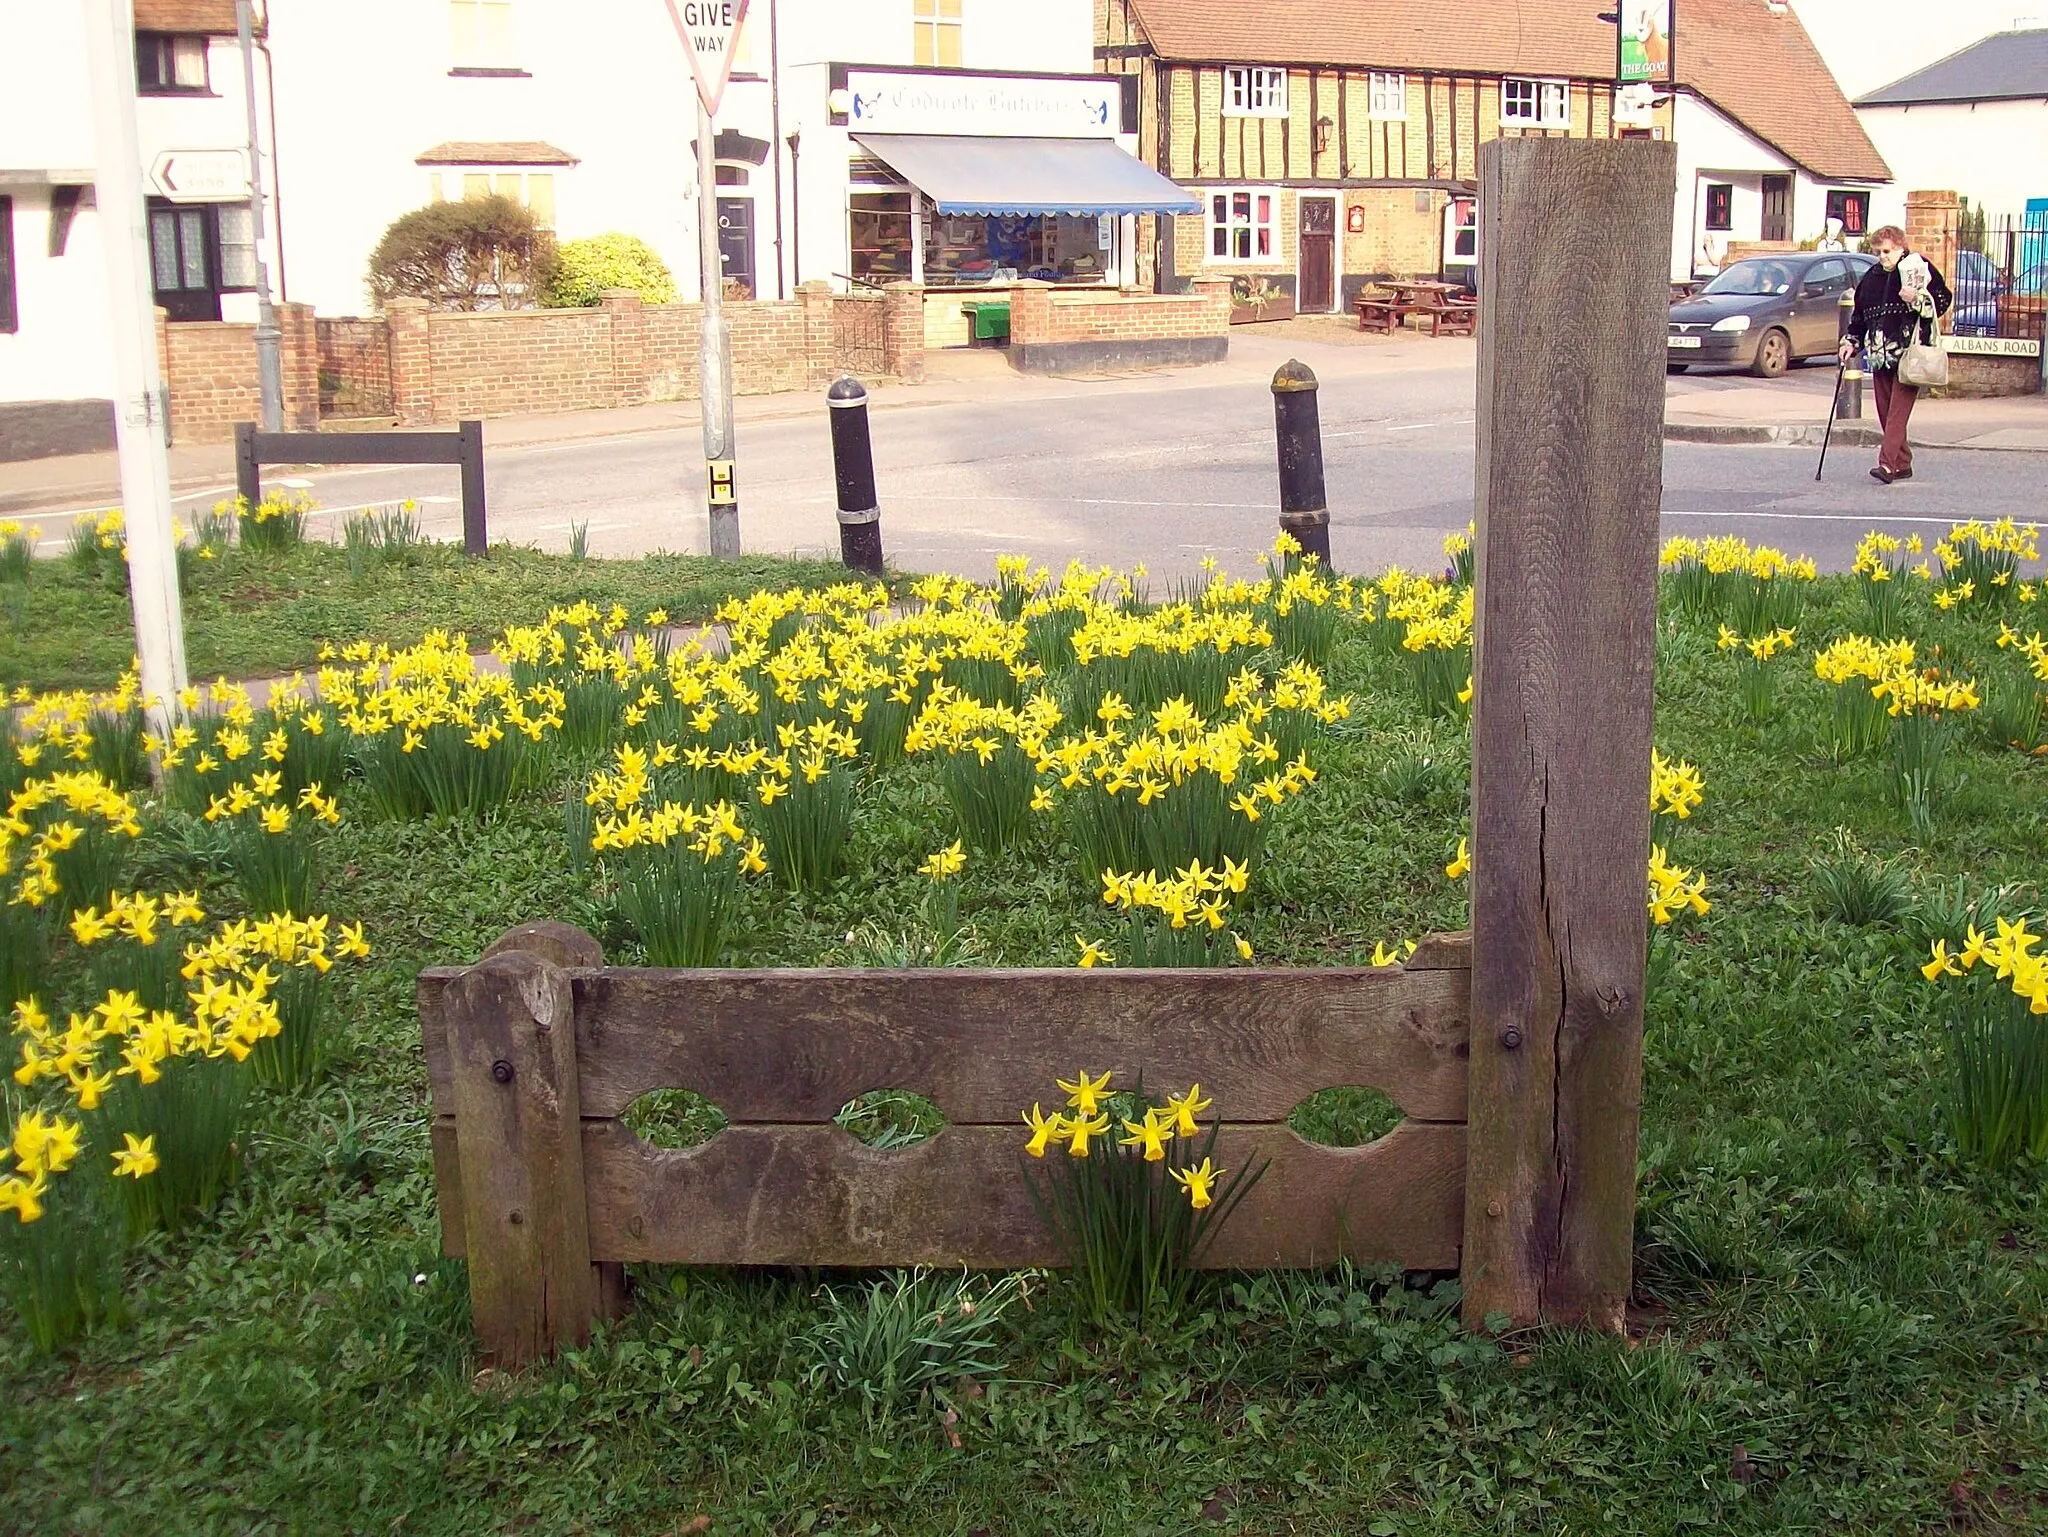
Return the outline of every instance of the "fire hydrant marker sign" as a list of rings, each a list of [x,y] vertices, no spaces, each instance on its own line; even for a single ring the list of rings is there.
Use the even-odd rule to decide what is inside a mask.
[[[747,10],[748,0],[663,0],[688,55],[699,95],[706,112],[715,115],[733,66],[736,44]]]

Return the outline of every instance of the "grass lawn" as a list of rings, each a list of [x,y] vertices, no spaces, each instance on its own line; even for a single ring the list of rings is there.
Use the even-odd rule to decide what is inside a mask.
[[[322,642],[368,639],[409,646],[432,628],[466,632],[480,646],[508,625],[535,622],[552,607],[586,597],[599,604],[622,603],[637,613],[665,607],[676,624],[703,619],[726,597],[768,585],[832,581],[842,567],[752,555],[729,563],[692,556],[655,556],[637,560],[582,560],[501,544],[484,560],[469,560],[455,546],[425,545],[408,550],[403,561],[352,570],[346,550],[314,541],[277,555],[237,549],[216,560],[188,559],[184,599],[188,670],[194,679],[266,677],[313,665]],[[27,586],[0,582],[0,679],[41,689],[103,687],[134,655],[133,624],[122,564],[111,559],[87,569],[61,556],[36,562]]]
[[[352,800],[326,842],[325,908],[365,922],[375,957],[334,975],[348,1027],[345,1053],[315,1090],[260,1099],[240,1178],[215,1215],[175,1239],[148,1238],[130,1261],[131,1322],[54,1358],[36,1358],[13,1320],[0,1335],[0,1526],[24,1532],[1183,1533],[1425,1534],[2037,1530],[2048,1524],[2048,1236],[2039,1164],[1991,1174],[1960,1158],[1944,1114],[1946,1029],[1918,969],[1944,886],[2039,882],[2048,863],[2048,760],[1995,747],[1966,720],[1931,836],[1916,837],[1886,794],[1885,759],[1828,763],[1811,649],[1858,624],[1849,578],[1816,583],[1792,655],[1774,659],[1775,714],[1753,722],[1711,624],[1667,616],[1659,634],[1657,743],[1703,771],[1706,801],[1674,838],[1671,857],[1706,876],[1713,910],[1687,930],[1649,1004],[1633,1326],[1626,1341],[1565,1334],[1497,1342],[1458,1331],[1454,1284],[1340,1272],[1210,1276],[1172,1327],[1106,1340],[1078,1327],[1062,1281],[1038,1279],[999,1333],[1002,1373],[878,1415],[817,1376],[823,1287],[850,1296],[846,1274],[637,1269],[630,1313],[583,1352],[511,1379],[476,1375],[463,1266],[439,1259],[414,980],[423,965],[466,962],[515,922],[551,914],[588,927],[620,962],[636,955],[632,931],[565,859],[560,779],[483,822],[379,822]],[[1404,665],[1348,628],[1326,672],[1357,706],[1314,750],[1319,782],[1275,817],[1245,908],[1262,963],[1362,963],[1375,943],[1463,925],[1465,891],[1443,873],[1469,816],[1464,727],[1423,720]],[[192,604],[195,672],[259,670],[311,660],[315,639],[467,626],[475,636],[573,593],[700,613],[718,591],[785,572],[681,560],[582,564],[506,550],[477,567],[433,554],[409,580],[354,583],[323,554],[202,580]],[[936,769],[913,758],[859,800],[848,837],[851,874],[819,897],[748,884],[729,950],[737,965],[845,960],[855,931],[901,936],[923,898],[918,862],[956,835]],[[967,862],[958,905],[978,954],[998,964],[1072,965],[1075,934],[1103,931],[1103,909],[1042,817],[1018,856]],[[126,656],[118,633],[81,655],[37,630],[121,629],[124,608],[52,569],[0,657],[7,680],[106,682]],[[1863,927],[1833,917],[1814,863],[1841,855],[1840,829],[1903,875],[1907,904]],[[1911,600],[1907,631],[1964,673],[2008,665],[1993,621]],[[235,910],[222,877],[164,831],[140,851],[159,884],[202,883],[211,906]]]

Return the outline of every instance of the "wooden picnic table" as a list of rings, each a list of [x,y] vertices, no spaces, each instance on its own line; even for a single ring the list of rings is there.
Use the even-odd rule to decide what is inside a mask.
[[[1476,303],[1463,297],[1465,290],[1459,285],[1433,280],[1385,280],[1377,286],[1387,292],[1362,291],[1355,302],[1361,331],[1373,330],[1390,335],[1412,315],[1428,317],[1432,336],[1442,335],[1447,328],[1453,334],[1471,334],[1476,326]]]

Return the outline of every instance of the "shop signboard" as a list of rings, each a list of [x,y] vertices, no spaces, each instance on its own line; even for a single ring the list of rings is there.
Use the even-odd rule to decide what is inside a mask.
[[[1621,0],[1617,8],[1619,38],[1617,80],[1621,85],[1667,86],[1673,81],[1672,50],[1674,0]]]
[[[991,76],[852,70],[846,80],[848,126],[856,132],[1043,137],[1113,137],[1120,131],[1121,89],[1115,76]]]
[[[715,115],[732,70],[737,39],[747,11],[748,0],[664,0],[668,11],[688,55],[700,100],[707,114]]]

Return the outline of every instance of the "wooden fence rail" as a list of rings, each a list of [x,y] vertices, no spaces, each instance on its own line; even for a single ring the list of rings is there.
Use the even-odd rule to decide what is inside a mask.
[[[433,1137],[445,1252],[469,1259],[479,1339],[499,1359],[521,1359],[578,1338],[617,1295],[620,1263],[1027,1266],[1060,1261],[1024,1185],[1022,1107],[1059,1098],[1051,1076],[1086,1068],[1176,1091],[1198,1081],[1224,1117],[1215,1156],[1226,1168],[1264,1157],[1272,1164],[1204,1258],[1212,1267],[1320,1267],[1343,1257],[1416,1269],[1456,1269],[1463,1224],[1469,957],[1463,936],[1434,937],[1403,967],[1301,971],[659,970],[603,967],[595,940],[551,923],[513,931],[479,965],[423,972],[418,1000],[436,1115]],[[1368,1147],[1341,1149],[1308,1144],[1285,1124],[1302,1099],[1342,1085],[1378,1088],[1402,1109],[1404,1122]],[[878,1087],[915,1091],[947,1117],[938,1135],[909,1149],[872,1150],[832,1122],[845,1103]],[[641,1095],[665,1088],[690,1088],[720,1107],[730,1124],[699,1147],[667,1150],[644,1143],[619,1118]]]

